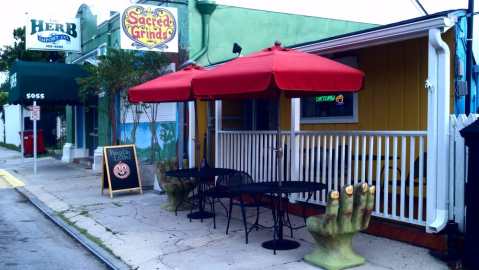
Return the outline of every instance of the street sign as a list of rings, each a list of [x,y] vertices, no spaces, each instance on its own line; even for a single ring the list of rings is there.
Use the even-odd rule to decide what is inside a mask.
[[[36,106],[31,106],[30,115],[30,120],[33,121],[39,121],[40,119],[40,106],[38,106],[34,105]]]

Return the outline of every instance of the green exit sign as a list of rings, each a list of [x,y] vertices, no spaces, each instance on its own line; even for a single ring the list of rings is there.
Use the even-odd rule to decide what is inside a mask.
[[[326,95],[324,96],[317,96],[316,95],[315,100],[317,103],[326,102],[332,102],[336,101],[336,95]]]

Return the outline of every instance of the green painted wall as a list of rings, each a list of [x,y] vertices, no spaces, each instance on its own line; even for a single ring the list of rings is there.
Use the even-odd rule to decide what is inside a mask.
[[[65,114],[66,120],[66,125],[67,123],[66,130],[66,143],[75,143],[74,140],[74,117],[73,113],[72,106],[67,105],[65,108],[66,112],[66,116]]]
[[[98,146],[103,146],[110,145],[111,143],[111,126],[110,119],[108,115],[108,98],[105,94],[105,96],[101,97],[98,98]]]
[[[361,23],[306,16],[272,12],[226,6],[218,5],[211,17],[210,26],[210,38],[209,47],[207,53],[196,62],[205,65],[230,59],[236,56],[231,51],[235,41],[243,47],[242,54],[246,54],[271,46],[277,40],[281,41],[283,46],[287,46],[356,31],[372,27],[375,25]],[[190,56],[201,49],[202,31],[201,16],[195,5],[196,0],[189,0],[190,24],[189,32],[190,34]]]

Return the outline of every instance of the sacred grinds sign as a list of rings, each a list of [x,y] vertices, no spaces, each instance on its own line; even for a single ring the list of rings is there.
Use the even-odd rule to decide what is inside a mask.
[[[120,36],[122,49],[169,52],[178,52],[178,32],[177,9],[169,7],[163,7],[151,5],[133,5],[125,9],[121,15],[121,32]]]
[[[50,19],[30,18],[26,24],[26,50],[58,51],[81,52],[81,41],[80,20],[76,19],[56,20]]]

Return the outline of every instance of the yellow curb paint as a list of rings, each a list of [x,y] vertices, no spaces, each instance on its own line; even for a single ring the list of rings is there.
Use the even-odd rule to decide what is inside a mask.
[[[25,185],[24,183],[15,177],[5,170],[1,169],[0,170],[0,177],[1,177],[9,184],[13,187],[21,187]]]

